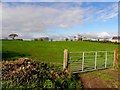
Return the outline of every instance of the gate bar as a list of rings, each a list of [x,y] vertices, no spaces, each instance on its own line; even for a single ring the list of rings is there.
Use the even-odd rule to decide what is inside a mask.
[[[84,71],[84,53],[83,51],[82,63],[82,71]]]

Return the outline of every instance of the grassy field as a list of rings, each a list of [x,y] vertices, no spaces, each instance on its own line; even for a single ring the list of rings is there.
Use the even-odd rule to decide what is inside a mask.
[[[118,46],[114,44],[104,43],[93,42],[83,41],[62,41],[48,42],[32,41],[3,41],[2,44],[2,55],[3,55],[2,59],[5,60],[16,59],[20,57],[26,57],[30,58],[34,60],[39,60],[52,63],[60,65],[62,65],[63,61],[63,53],[64,49],[67,49],[72,52],[81,51],[99,51],[97,50],[103,51],[107,50],[108,51],[112,51],[116,48],[118,47]]]
[[[118,48],[118,46],[117,44],[107,43],[89,42],[87,41],[63,41],[49,42],[31,41],[3,41],[2,44],[2,60],[15,60],[18,58],[22,57],[26,57],[30,58],[34,60],[38,60],[51,63],[59,66],[62,67],[63,61],[63,53],[64,49],[68,49],[70,51],[68,52],[85,51],[114,51],[115,48]],[[115,71],[110,68],[110,70],[106,69],[106,70],[97,71],[85,73],[81,73],[80,76],[80,81],[82,81],[82,87],[85,88],[118,88],[119,86],[119,81],[118,83],[120,72]],[[87,65],[83,68],[85,68],[91,65],[93,68],[94,64],[94,57],[88,58],[88,59],[92,59],[92,62],[91,60],[87,61],[85,61],[85,65]],[[77,66],[77,69],[81,70],[81,62],[77,63],[72,63],[74,64],[73,67]],[[100,57],[105,58],[105,54],[100,54],[99,53]],[[103,65],[101,61],[97,61],[98,64]],[[85,54],[85,55],[89,56],[91,55],[87,54],[89,55]],[[76,60],[79,60],[79,58],[76,58]],[[93,55],[95,54],[93,53],[92,53]],[[87,58],[87,57],[85,58],[86,60]],[[45,75],[47,75],[46,73]]]

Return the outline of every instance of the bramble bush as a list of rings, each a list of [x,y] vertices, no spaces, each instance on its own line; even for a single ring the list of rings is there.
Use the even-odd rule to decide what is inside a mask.
[[[67,90],[70,89],[80,89],[81,87],[81,83],[78,75],[71,74],[66,70],[63,71],[57,67],[53,65],[48,64],[40,62],[33,61],[27,58],[22,58],[18,61],[4,62],[2,62],[2,88],[5,89],[18,89],[16,88],[23,89],[28,89],[28,88],[36,90],[37,89],[54,89],[52,90],[61,89]]]

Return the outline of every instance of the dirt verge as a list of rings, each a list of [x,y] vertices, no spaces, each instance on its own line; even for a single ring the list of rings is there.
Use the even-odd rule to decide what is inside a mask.
[[[94,89],[92,88],[101,89],[99,88],[104,89],[106,89],[104,88],[109,89],[118,89],[120,85],[120,74],[117,73],[119,72],[109,69],[105,69],[107,70],[102,70],[90,72],[84,73],[80,73],[81,80],[83,85],[83,89],[91,89],[89,88]]]

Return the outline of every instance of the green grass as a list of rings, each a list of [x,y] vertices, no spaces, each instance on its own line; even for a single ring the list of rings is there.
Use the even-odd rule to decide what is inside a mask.
[[[116,48],[118,47],[118,46],[114,44],[104,43],[91,42],[85,41],[62,41],[48,42],[32,41],[2,41],[2,48],[3,58],[4,60],[13,58],[26,57],[36,60],[39,60],[52,63],[57,64],[61,64],[62,66],[63,60],[63,53],[64,49],[69,49],[67,50],[73,52],[80,51],[103,51],[107,50],[108,51],[112,51]]]

